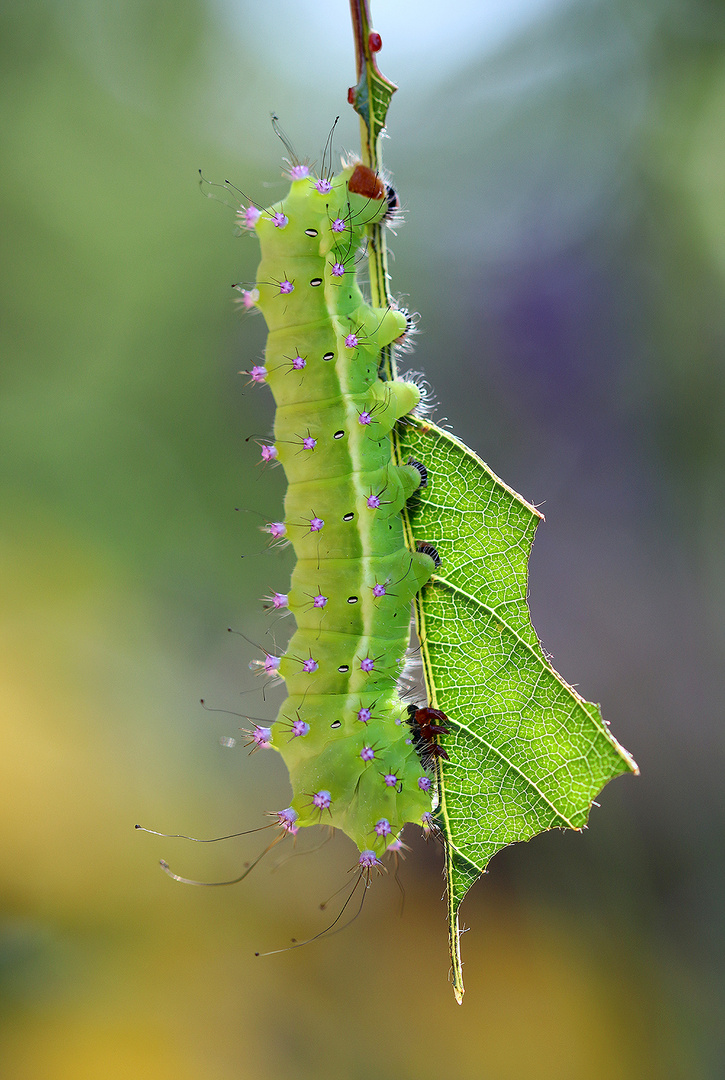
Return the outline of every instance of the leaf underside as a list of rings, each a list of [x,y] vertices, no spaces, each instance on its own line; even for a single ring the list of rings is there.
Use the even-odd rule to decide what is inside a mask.
[[[432,544],[441,556],[441,566],[416,599],[422,661],[433,704],[448,716],[450,733],[443,739],[449,758],[438,768],[439,792],[438,822],[446,838],[449,905],[454,919],[465,894],[498,850],[551,828],[584,828],[592,802],[610,779],[638,767],[610,734],[598,706],[583,700],[549,665],[532,625],[526,599],[528,558],[540,514],[494,475],[474,453],[451,435],[428,422],[415,420],[398,430],[401,459],[414,458],[428,466],[429,482],[407,507],[414,541]]]

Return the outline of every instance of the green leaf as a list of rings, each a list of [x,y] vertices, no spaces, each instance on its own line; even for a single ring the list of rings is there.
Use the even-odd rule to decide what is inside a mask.
[[[428,466],[429,483],[407,508],[412,542],[433,544],[442,559],[440,568],[416,599],[421,654],[431,705],[447,714],[450,733],[444,740],[449,761],[436,760],[439,792],[437,820],[446,838],[447,886],[455,993],[460,1002],[463,992],[458,945],[457,914],[467,891],[499,849],[552,828],[583,829],[593,800],[611,778],[638,767],[607,730],[598,706],[585,701],[551,668],[532,626],[526,598],[528,557],[540,514],[500,480],[469,448],[433,424],[417,421],[398,430],[400,460],[410,456]]]

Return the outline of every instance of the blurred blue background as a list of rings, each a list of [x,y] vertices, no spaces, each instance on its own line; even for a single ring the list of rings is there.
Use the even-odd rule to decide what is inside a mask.
[[[414,366],[424,369],[453,428],[509,483],[545,511],[530,566],[533,621],[558,670],[602,710],[643,770],[606,788],[585,834],[549,834],[500,854],[464,904],[467,999],[458,1009],[449,986],[440,851],[415,839],[401,871],[406,908],[391,877],[377,881],[354,928],[307,948],[259,960],[253,956],[324,928],[318,904],[343,883],[355,854],[345,837],[277,868],[273,854],[236,890],[184,889],[157,870],[159,856],[190,877],[231,877],[264,846],[266,833],[208,847],[134,833],[133,824],[208,837],[264,824],[263,810],[285,806],[289,791],[281,759],[244,751],[237,717],[201,710],[200,696],[215,707],[272,717],[247,664],[261,654],[228,626],[267,646],[286,629],[261,615],[258,597],[285,579],[289,555],[265,553],[252,509],[273,517],[283,495],[279,473],[258,471],[254,443],[272,423],[271,402],[236,374],[260,356],[263,323],[236,315],[229,285],[255,276],[255,242],[234,236],[234,213],[199,196],[197,170],[270,203],[285,191],[269,111],[277,111],[301,155],[317,157],[336,114],[338,150],[357,147],[357,119],[344,102],[355,64],[344,0],[254,5],[236,0],[29,0],[0,7],[2,364],[0,435],[2,614],[0,1073],[9,1080],[381,1077],[517,1080],[716,1080],[725,1072],[722,670],[725,617],[723,462],[725,455],[725,9],[714,0],[463,0],[374,3],[383,71],[401,85],[391,109],[386,157],[408,217],[394,244],[393,287],[422,318]]]

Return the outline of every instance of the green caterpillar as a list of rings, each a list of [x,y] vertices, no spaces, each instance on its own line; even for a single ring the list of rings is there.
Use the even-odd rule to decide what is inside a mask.
[[[264,364],[249,371],[251,381],[269,385],[276,403],[273,445],[262,446],[262,458],[281,462],[288,480],[284,520],[266,526],[273,539],[288,538],[298,558],[288,593],[274,593],[273,604],[291,610],[298,626],[283,657],[266,656],[265,669],[283,676],[289,693],[272,727],[257,726],[250,734],[257,747],[274,747],[285,759],[294,792],[291,806],[276,815],[287,832],[322,823],[341,829],[359,846],[361,867],[375,865],[387,848],[397,849],[405,823],[429,824],[434,784],[423,763],[397,688],[409,643],[411,599],[432,575],[438,557],[432,548],[411,551],[405,546],[401,510],[423,481],[426,470],[418,463],[394,464],[390,432],[420,401],[420,389],[411,382],[378,378],[381,350],[405,337],[409,318],[401,310],[370,308],[359,289],[355,268],[367,227],[389,214],[395,196],[367,166],[351,163],[333,178],[314,178],[304,164],[290,168],[291,188],[284,200],[262,211],[251,205],[239,212],[245,227],[256,231],[263,253],[254,289],[241,290],[245,307],[259,307],[269,328]]]

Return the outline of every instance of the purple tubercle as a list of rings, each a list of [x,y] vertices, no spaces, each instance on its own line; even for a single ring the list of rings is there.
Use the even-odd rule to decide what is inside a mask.
[[[431,779],[427,776],[421,776],[418,780],[418,786],[420,790],[424,792],[428,792],[432,785]]]
[[[314,450],[317,443],[317,440],[310,436],[306,436],[308,437],[304,437],[302,441],[303,449],[308,450]]]
[[[258,748],[269,748],[271,744],[272,733],[271,728],[258,725],[256,725],[251,733],[251,738]]]
[[[286,525],[282,522],[271,522],[263,527],[263,531],[267,531],[274,540],[282,537],[286,534]]]
[[[366,746],[361,750],[360,756],[363,761],[368,762],[374,759],[375,753],[372,747]]]
[[[332,271],[333,276],[339,277],[343,277],[345,273],[345,268],[343,263],[339,262],[335,262],[332,266]]]
[[[310,730],[310,725],[307,723],[298,719],[292,723],[291,732],[293,737],[301,737],[307,735]]]
[[[345,223],[344,219],[336,218],[331,225],[332,231],[337,233],[341,233],[345,231]]]
[[[292,360],[292,368],[295,370],[303,370],[306,366],[306,360],[304,357],[297,355]]]
[[[360,853],[359,860],[359,866],[365,868],[372,868],[381,864],[374,851],[367,849]]]
[[[332,185],[328,178],[320,178],[315,184],[316,190],[322,194],[328,194],[332,189]]]
[[[259,292],[256,288],[251,290],[243,289],[243,288],[239,290],[241,295],[242,303],[245,309],[249,310],[259,301]]]
[[[398,782],[397,775],[389,773],[384,775],[384,782],[385,786],[390,787],[395,787]]]
[[[263,461],[268,462],[277,458],[277,448],[273,445],[267,445],[265,444],[261,446],[261,456]]]
[[[370,425],[372,421],[372,417],[370,412],[364,411],[359,414],[359,423],[364,426]]]
[[[280,282],[280,294],[285,295],[290,294],[294,289],[294,284],[286,279]]]
[[[328,597],[327,597],[322,594],[317,594],[313,599],[313,607],[320,609],[325,607],[328,601]]]
[[[302,662],[302,670],[306,673],[313,673],[317,671],[319,666],[316,660],[310,656]]]
[[[280,211],[278,211],[273,214],[272,220],[275,226],[276,227],[282,229],[286,227],[288,223],[288,219],[286,215]]]
[[[385,837],[391,834],[392,828],[387,818],[382,818],[374,825],[374,831],[378,837]]]
[[[375,659],[368,657],[361,659],[361,670],[365,672],[369,672],[373,670],[375,665]]]
[[[345,344],[346,348],[351,349],[356,349],[358,345],[358,339],[357,334],[351,333],[346,336],[345,340]]]
[[[357,712],[357,719],[364,723],[368,723],[371,718],[372,714],[371,708],[363,707]]]
[[[298,817],[297,812],[291,807],[276,812],[277,822],[285,831],[295,835],[298,831],[298,827],[295,823]]]
[[[252,205],[245,208],[241,208],[238,214],[242,219],[243,217],[244,227],[248,229],[253,229],[261,215],[261,211]]]
[[[273,674],[279,669],[281,661],[281,657],[274,656],[270,654],[266,654],[263,663],[264,669],[266,674]]]
[[[367,498],[367,507],[371,509],[378,509],[381,504],[380,496],[373,494]]]
[[[317,532],[321,531],[324,525],[324,520],[317,517],[313,517],[310,521],[310,532]]]
[[[384,584],[376,582],[372,589],[373,597],[380,598],[386,595],[386,587]]]
[[[250,380],[255,383],[262,383],[266,381],[267,373],[266,367],[259,365],[255,365],[249,372],[245,372],[250,375]]]
[[[310,172],[308,165],[304,164],[298,164],[293,166],[289,170],[289,176],[292,181],[304,179],[308,177]]]
[[[386,851],[396,853],[402,852],[405,846],[399,836],[387,845]]]
[[[276,592],[272,594],[271,601],[273,607],[277,610],[288,607],[288,594],[284,594]]]
[[[319,809],[329,809],[332,801],[330,792],[326,790],[320,790],[313,795],[312,803]]]

